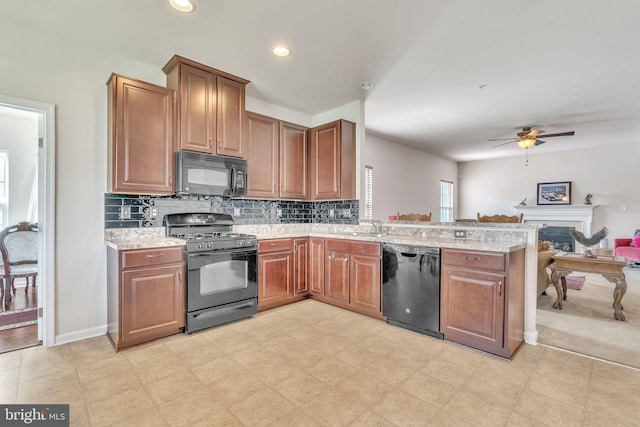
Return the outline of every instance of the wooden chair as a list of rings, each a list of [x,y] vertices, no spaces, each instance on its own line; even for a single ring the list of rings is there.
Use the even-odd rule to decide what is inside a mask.
[[[478,222],[493,223],[522,223],[523,217],[523,212],[519,215],[510,216],[501,214],[489,216],[481,216],[480,213],[477,213],[477,218]]]
[[[432,212],[431,214],[431,211],[428,215],[426,214],[402,214],[398,213],[398,220],[411,221],[422,221],[427,222],[431,221]]]
[[[37,233],[39,225],[26,222],[19,222],[21,223],[5,228],[0,234],[0,251],[2,255],[4,271],[4,280],[8,282],[6,287],[9,291],[9,284],[14,294],[16,292],[14,284],[15,278],[25,278],[26,282],[25,293],[27,293],[30,278],[34,288],[36,286],[37,272],[38,272],[37,259],[38,238]]]

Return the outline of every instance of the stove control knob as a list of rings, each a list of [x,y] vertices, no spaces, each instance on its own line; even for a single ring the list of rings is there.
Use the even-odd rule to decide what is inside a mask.
[[[206,245],[206,247],[210,249],[211,248],[213,247],[213,242],[208,242]]]
[[[197,243],[196,246],[197,249],[203,249],[203,244],[201,243]]]

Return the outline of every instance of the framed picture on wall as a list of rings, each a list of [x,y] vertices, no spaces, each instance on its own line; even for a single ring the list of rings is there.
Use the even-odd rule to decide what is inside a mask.
[[[571,181],[568,182],[561,182],[539,183],[537,185],[537,205],[571,205]]]

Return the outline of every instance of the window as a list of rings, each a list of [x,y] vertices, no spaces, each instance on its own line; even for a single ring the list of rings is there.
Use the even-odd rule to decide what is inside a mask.
[[[7,225],[8,207],[8,153],[4,151],[0,151],[0,230],[4,229]]]
[[[364,219],[370,220],[373,219],[373,202],[372,197],[373,175],[373,166],[365,166],[365,190],[364,198],[365,202],[364,207]]]
[[[453,221],[453,183],[448,181],[441,181],[440,190],[440,222],[449,222]]]

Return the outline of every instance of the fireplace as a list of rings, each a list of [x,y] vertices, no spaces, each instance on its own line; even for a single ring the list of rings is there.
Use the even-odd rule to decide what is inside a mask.
[[[575,238],[571,235],[569,230],[574,229],[576,227],[548,226],[538,230],[538,240],[549,241],[553,245],[554,251],[575,252]]]

